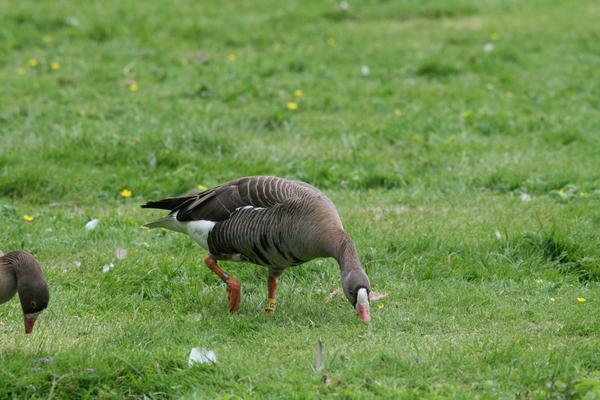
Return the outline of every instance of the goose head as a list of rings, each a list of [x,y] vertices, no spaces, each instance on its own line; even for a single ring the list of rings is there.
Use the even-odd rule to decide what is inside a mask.
[[[32,276],[19,280],[17,284],[17,288],[21,305],[23,311],[25,331],[27,334],[31,333],[38,316],[47,308],[49,300],[49,293],[47,285],[42,276],[38,277]]]
[[[363,322],[367,323],[371,320],[370,311],[370,285],[368,277],[361,269],[350,271],[342,280],[342,285],[345,296],[350,303],[356,310],[359,317]]]

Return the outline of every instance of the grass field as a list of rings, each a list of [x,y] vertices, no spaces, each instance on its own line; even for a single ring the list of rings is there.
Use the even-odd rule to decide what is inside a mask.
[[[28,249],[42,262],[51,288],[51,302],[32,335],[24,335],[18,300],[0,306],[0,398],[7,398],[438,398],[600,398],[600,4],[596,1],[465,1],[351,1],[347,9],[332,1],[169,1],[128,2],[4,1],[0,1],[0,250]],[[202,264],[203,251],[184,235],[140,228],[161,213],[138,208],[144,201],[183,193],[199,185],[211,186],[236,177],[259,174],[278,175],[307,181],[323,189],[337,205],[347,230],[354,237],[374,290],[389,297],[372,305],[373,323],[363,326],[343,296],[329,297],[339,285],[339,272],[333,260],[317,260],[286,273],[281,281],[276,317],[265,317],[266,271],[250,264],[224,264],[224,269],[242,281],[243,299],[239,315],[228,315],[224,285]],[[215,350],[217,364],[188,368],[187,357],[193,346]],[[322,340],[329,383],[314,369],[315,342]],[[94,218],[101,220],[95,230],[86,232],[85,223]],[[120,247],[129,253],[123,261],[114,255]],[[116,266],[105,274],[101,267],[112,262]]]

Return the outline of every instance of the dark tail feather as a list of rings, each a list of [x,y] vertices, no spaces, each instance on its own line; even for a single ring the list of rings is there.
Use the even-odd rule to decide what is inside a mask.
[[[190,196],[188,197],[167,198],[156,201],[150,201],[145,204],[141,205],[142,208],[146,208],[163,209],[173,211],[184,203],[195,197],[196,196]]]

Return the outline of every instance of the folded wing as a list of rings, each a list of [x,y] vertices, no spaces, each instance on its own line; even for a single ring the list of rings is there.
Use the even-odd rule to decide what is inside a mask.
[[[177,220],[182,221],[202,220],[219,221],[227,220],[236,209],[247,206],[268,208],[281,203],[290,198],[297,195],[298,191],[315,190],[308,185],[294,182],[274,177],[259,176],[239,179],[199,193],[195,195],[175,198],[169,198],[147,203],[141,207],[148,208],[170,209],[171,214],[176,213]]]

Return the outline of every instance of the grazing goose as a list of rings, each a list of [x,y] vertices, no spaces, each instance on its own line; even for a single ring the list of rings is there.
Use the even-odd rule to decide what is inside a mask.
[[[286,268],[299,265],[318,257],[334,257],[340,266],[342,286],[345,295],[364,322],[370,321],[369,280],[361,266],[357,251],[351,239],[344,230],[335,206],[323,193],[309,184],[268,176],[257,176],[238,179],[192,195],[147,202],[141,207],[170,210],[170,215],[145,225],[149,228],[164,228],[188,235],[209,253],[205,260],[206,265],[226,283],[230,310],[233,314],[238,310],[240,302],[240,282],[229,275],[218,266],[217,260],[245,261],[268,267],[268,304],[265,311],[270,315],[275,312],[277,279]]]
[[[25,333],[32,333],[35,322],[40,313],[48,306],[49,298],[49,293],[47,284],[40,266],[34,257],[30,254],[24,251],[15,251],[4,255],[0,251],[0,304],[8,301],[18,292],[24,316]]]

